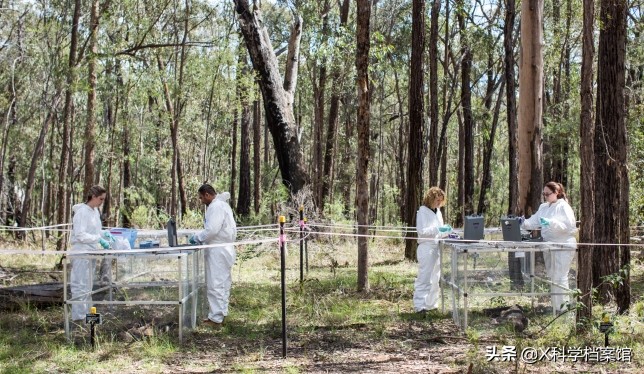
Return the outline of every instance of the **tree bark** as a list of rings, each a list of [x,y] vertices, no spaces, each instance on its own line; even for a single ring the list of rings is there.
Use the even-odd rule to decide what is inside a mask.
[[[97,36],[99,29],[99,7],[98,0],[92,0],[90,14],[90,29],[89,46],[90,52],[88,56],[88,87],[87,116],[84,137],[84,168],[85,174],[83,191],[85,195],[94,184],[94,176],[95,172],[94,167],[95,148],[96,100],[96,92],[97,76],[96,72],[97,64],[96,62],[98,50],[98,45]]]
[[[529,216],[534,213],[540,204],[543,181],[542,150],[543,65],[542,44],[543,0],[535,0],[531,1],[523,1],[521,11],[521,47],[519,97],[518,138],[518,161],[519,213]]]
[[[292,106],[292,94],[295,86],[281,85],[281,81],[276,56],[271,45],[267,30],[263,25],[259,10],[250,11],[247,0],[234,0],[235,6],[243,36],[255,69],[259,73],[267,125],[271,133],[279,165],[283,183],[293,195],[310,182],[302,163],[302,156]],[[296,30],[301,33],[301,22]]]
[[[429,48],[429,81],[430,101],[429,116],[430,120],[429,133],[429,146],[430,150],[429,159],[429,186],[437,186],[439,180],[438,171],[440,162],[439,155],[439,121],[438,88],[438,45],[439,19],[441,4],[441,0],[434,0],[432,5],[430,25]]]
[[[327,123],[326,140],[324,156],[324,168],[322,178],[322,187],[319,207],[320,211],[324,211],[325,200],[330,194],[331,180],[333,176],[334,162],[336,152],[335,148],[339,116],[339,106],[340,102],[339,87],[343,68],[337,66],[332,69],[331,78],[334,89],[331,94],[329,108],[329,113],[327,119]],[[344,29],[347,25],[349,9],[349,0],[343,0],[340,6],[340,28]]]
[[[41,128],[41,130],[33,152],[27,179],[21,213],[17,219],[19,227],[27,227],[27,218],[30,214],[31,202],[35,180],[36,170],[38,166],[38,162],[42,155],[45,141],[51,122],[54,120],[57,110],[59,99],[57,93],[52,102],[52,106]],[[23,237],[24,232],[20,231],[20,237]]]
[[[78,44],[78,28],[80,16],[82,0],[75,0],[74,5],[74,10],[71,27],[69,60],[68,65],[68,70],[66,79],[65,100],[63,112],[63,127],[62,132],[61,155],[58,172],[58,183],[57,200],[58,204],[57,215],[57,223],[62,224],[67,223],[69,212],[68,208],[69,196],[67,181],[68,176],[68,170],[71,160],[71,135],[74,85],[76,80],[76,59]],[[56,250],[62,250],[66,242],[67,235],[64,231],[60,236],[56,244]]]
[[[595,130],[592,112],[593,86],[594,35],[594,0],[583,0],[582,60],[581,77],[580,152],[581,170],[580,197],[581,197],[580,218],[581,223],[579,236],[582,243],[592,243],[594,239],[594,208],[595,202],[594,187],[594,134]],[[593,279],[592,275],[593,261],[592,262],[594,247],[589,245],[579,245],[578,250],[578,265],[577,280],[580,291],[579,301],[580,305],[576,315],[578,330],[583,330],[589,327],[591,322],[593,300],[592,295]]]
[[[491,167],[492,155],[494,148],[494,143],[499,117],[500,110],[505,88],[505,81],[502,77],[502,81],[500,86],[496,104],[494,110],[493,117],[489,132],[489,139],[485,147],[483,159],[483,169],[477,213],[483,215],[487,212],[487,201],[486,196],[488,191],[492,185],[492,178]]]
[[[628,147],[625,116],[625,95],[626,4],[626,0],[601,0],[600,5],[600,25],[598,57],[597,92],[594,143],[595,197],[602,197],[595,200],[595,212],[594,243],[627,244],[629,228],[628,215],[629,206],[627,161],[626,156]],[[599,246],[593,250],[593,284],[600,284],[603,276],[616,273],[630,263],[630,251],[629,247],[609,246]],[[624,313],[630,306],[630,280],[628,271],[622,274],[624,283],[615,290],[619,313]],[[601,301],[608,301],[608,295],[611,290],[606,284],[600,288]]]
[[[242,79],[238,79],[238,84],[240,88],[239,93],[239,100],[241,109],[240,124],[240,155],[239,178],[238,202],[236,208],[237,214],[246,217],[250,214],[250,158],[250,133],[251,109],[248,97],[249,91]],[[248,69],[245,59],[246,57],[243,52],[240,56],[240,63],[243,67],[240,71],[247,73]]]
[[[508,207],[508,214],[518,214],[518,149],[517,126],[516,91],[514,49],[514,39],[513,34],[516,15],[515,0],[506,0],[506,8],[504,28],[504,77],[507,87],[506,94],[506,98],[508,133],[509,176],[508,195],[509,206]]]
[[[408,227],[416,227],[416,209],[419,205],[423,191],[422,173],[423,169],[423,160],[421,156],[423,149],[424,118],[423,65],[423,58],[425,46],[425,0],[413,0],[412,5],[412,43],[409,88],[409,134],[407,150],[407,185],[405,206],[407,206],[406,213],[406,222]],[[411,230],[406,234],[405,247],[405,259],[416,260],[417,241],[413,239],[417,234]]]
[[[368,172],[370,149],[369,141],[370,129],[370,89],[368,72],[369,64],[370,36],[370,26],[371,4],[370,0],[357,0],[357,30],[356,65],[358,100],[357,116],[358,142],[358,149],[356,181],[357,189],[356,193],[358,230],[358,266],[357,287],[358,291],[365,291],[369,290],[368,273],[368,227],[369,197]]]
[[[463,148],[458,152],[463,152],[463,211],[459,212],[456,217],[456,226],[462,226],[464,216],[469,215],[473,213],[474,194],[474,164],[473,160],[474,148],[474,121],[472,113],[471,92],[471,83],[472,53],[469,46],[465,20],[466,11],[461,0],[457,14],[459,25],[459,32],[461,40],[461,103],[463,118]]]
[[[255,100],[253,104],[253,193],[254,211],[256,215],[259,214],[261,203],[261,160],[260,156],[261,148],[261,112],[259,100]]]

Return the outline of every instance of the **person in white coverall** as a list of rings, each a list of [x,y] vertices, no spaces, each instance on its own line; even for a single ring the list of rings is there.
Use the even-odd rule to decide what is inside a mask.
[[[106,196],[106,191],[103,187],[96,185],[91,187],[87,194],[85,203],[76,204],[72,207],[73,215],[73,224],[71,238],[72,252],[86,252],[110,248],[109,242],[114,240],[113,236],[107,231],[103,231],[100,215],[98,208],[103,204]],[[74,259],[74,253],[70,254],[71,262],[70,287],[72,298],[78,301],[92,301],[91,292],[93,288],[93,281],[95,270],[95,260],[84,258]],[[72,304],[72,320],[82,320],[89,311],[89,303]]]
[[[440,209],[446,203],[446,195],[444,191],[437,187],[431,187],[424,196],[422,205],[418,209],[416,217],[416,224],[418,240],[419,245],[417,251],[418,267],[418,274],[414,286],[415,289],[413,299],[414,311],[422,314],[438,307],[440,271],[438,239],[446,237],[452,230],[451,226],[445,225],[443,219]]]
[[[207,297],[209,308],[208,317],[202,322],[212,327],[220,327],[228,314],[229,298],[232,281],[232,270],[236,257],[236,251],[233,243],[236,238],[236,225],[231,207],[227,202],[230,198],[230,193],[226,192],[218,194],[210,184],[203,184],[198,191],[200,201],[207,206],[205,217],[204,229],[190,238],[190,244],[214,244],[229,243],[223,246],[215,246],[204,250]]]
[[[556,182],[548,182],[543,189],[542,195],[545,201],[534,215],[524,221],[522,225],[523,229],[529,230],[541,228],[541,234],[545,242],[564,243],[552,246],[553,249],[561,248],[576,249],[576,240],[575,235],[577,231],[574,212],[567,201],[563,186]],[[544,251],[544,257],[547,275],[554,284],[551,288],[553,309],[556,314],[566,309],[566,305],[569,301],[569,296],[560,294],[571,291],[563,290],[559,285],[569,289],[569,282],[568,275],[571,263],[575,255],[575,250],[559,251]]]

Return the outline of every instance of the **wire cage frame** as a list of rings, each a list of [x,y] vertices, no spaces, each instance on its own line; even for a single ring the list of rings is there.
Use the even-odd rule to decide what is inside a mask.
[[[516,242],[441,240],[439,244],[439,257],[441,272],[441,307],[444,314],[450,306],[454,323],[463,329],[467,329],[469,322],[469,314],[472,308],[478,308],[495,298],[514,298],[529,299],[531,308],[534,309],[539,300],[546,299],[552,302],[553,296],[569,297],[567,308],[574,313],[575,300],[574,295],[577,282],[577,252],[575,246],[544,242]],[[568,284],[557,283],[550,275],[546,265],[538,261],[538,257],[548,258],[557,253],[569,253],[572,258],[567,274]],[[511,274],[507,258],[511,253],[520,263],[520,275]],[[557,308],[553,307],[552,312],[554,316]]]
[[[203,251],[199,248],[175,250],[161,247],[158,251],[138,251],[134,248],[131,252],[118,254],[102,253],[94,254],[90,253],[68,254],[63,260],[64,307],[64,320],[66,337],[71,343],[74,328],[82,332],[85,321],[72,321],[71,305],[94,305],[104,316],[103,320],[117,319],[129,308],[142,308],[141,313],[154,314],[155,318],[172,320],[171,314],[176,313],[177,319],[167,324],[177,328],[179,341],[182,342],[185,330],[195,328],[199,317],[203,314],[203,291],[205,283]],[[71,274],[74,263],[81,263],[85,265],[86,277],[91,280],[91,290],[72,295]],[[136,313],[124,318],[131,321]]]

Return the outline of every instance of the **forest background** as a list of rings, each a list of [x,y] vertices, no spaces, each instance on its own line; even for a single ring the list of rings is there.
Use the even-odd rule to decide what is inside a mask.
[[[185,227],[199,227],[202,213],[195,191],[205,181],[232,195],[231,203],[241,224],[275,222],[278,205],[291,197],[282,180],[255,73],[241,35],[234,1],[4,1],[0,2],[0,136],[0,218],[5,225],[40,226],[70,222],[70,206],[80,201],[88,185],[100,183],[110,192],[102,210],[106,225],[161,229],[172,215]],[[518,76],[520,6],[510,10],[507,2],[478,0],[427,3],[425,29],[428,36],[421,74],[425,85],[422,142],[417,156],[421,161],[422,178],[413,184],[418,194],[431,185],[440,185],[448,192],[447,221],[460,227],[464,213],[485,214],[487,225],[496,226],[500,215],[512,212],[509,137],[511,130],[506,101],[504,27],[513,24],[511,50],[515,68],[510,74]],[[301,39],[292,102],[303,166],[308,177],[307,195],[297,200],[312,205],[307,215],[321,215],[334,221],[355,221],[358,96],[356,92],[356,11],[348,1],[256,1],[283,72],[293,23],[301,16]],[[370,108],[369,153],[369,223],[381,225],[405,225],[406,215],[418,207],[406,205],[410,140],[410,98],[412,46],[412,1],[384,0],[372,2],[369,59]],[[545,0],[543,22],[543,179],[563,182],[574,210],[578,211],[582,183],[580,178],[581,114],[582,8],[577,0]],[[625,122],[628,134],[629,212],[631,227],[644,222],[644,134],[642,130],[644,57],[642,1],[626,1],[626,81]],[[462,166],[465,150],[471,149],[472,167]],[[516,12],[508,24],[509,10]],[[436,91],[429,95],[434,78]]]

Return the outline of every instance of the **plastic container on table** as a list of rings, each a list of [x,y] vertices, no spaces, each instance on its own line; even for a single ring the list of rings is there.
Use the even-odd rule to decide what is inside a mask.
[[[135,248],[135,244],[137,236],[137,231],[136,229],[128,228],[113,228],[109,230],[111,234],[116,237],[122,237],[126,239],[127,239],[130,244],[131,248]]]

